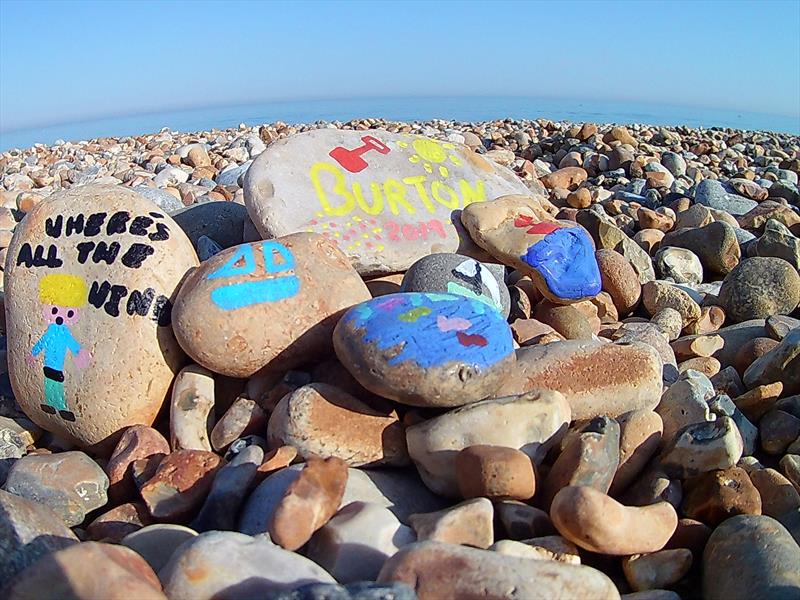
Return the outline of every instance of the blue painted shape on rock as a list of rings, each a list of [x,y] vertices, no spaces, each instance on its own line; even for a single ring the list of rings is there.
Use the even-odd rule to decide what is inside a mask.
[[[210,295],[213,302],[222,310],[233,310],[267,302],[274,302],[290,298],[296,295],[300,289],[300,280],[296,275],[288,274],[283,276],[247,280],[229,284],[213,290]],[[254,245],[241,245],[220,268],[208,275],[207,280],[251,275],[257,272],[258,268],[253,250]],[[262,243],[263,269],[266,274],[286,273],[294,268],[296,264],[295,258],[289,249],[279,242],[271,240]]]
[[[597,295],[601,291],[602,285],[601,278],[592,243],[587,232],[579,227],[564,227],[547,234],[543,239],[529,247],[527,253],[520,258],[537,271],[544,279],[551,293],[558,298],[576,300]]]
[[[469,364],[479,368],[490,368],[514,352],[511,331],[501,313],[482,302],[465,297],[449,294],[407,292],[382,296],[353,307],[344,317],[345,323],[364,331],[364,342],[376,345],[381,351],[398,348],[397,355],[388,360],[388,364],[395,365],[410,360],[425,368],[439,367],[452,362]]]

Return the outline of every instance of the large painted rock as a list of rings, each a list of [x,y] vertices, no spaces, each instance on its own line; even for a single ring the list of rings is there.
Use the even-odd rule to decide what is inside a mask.
[[[529,190],[514,173],[471,151],[467,147],[411,134],[393,134],[382,130],[358,131],[323,129],[296,135],[273,144],[253,162],[244,180],[245,201],[252,220],[265,239],[302,231],[313,231],[327,236],[350,257],[360,274],[364,275],[403,271],[422,256],[437,252],[457,252],[470,255],[471,239],[459,228],[458,211],[468,205],[509,194],[530,194]]]
[[[55,194],[32,210],[18,226],[8,251],[5,268],[6,315],[10,377],[19,404],[35,424],[85,447],[112,441],[116,433],[131,424],[151,424],[163,403],[175,373],[186,359],[171,331],[171,312],[176,290],[187,271],[198,264],[192,244],[177,224],[141,195],[119,187],[91,185]]]
[[[601,291],[602,283],[592,240],[587,231],[575,222],[554,220],[540,207],[535,199],[519,196],[508,196],[489,203],[470,205],[463,210],[460,218],[473,240],[498,260],[531,276],[537,287],[546,298],[556,303],[571,303],[595,296]]]
[[[478,300],[449,294],[407,292],[386,295],[358,305],[347,312],[334,331],[334,347],[339,360],[364,387],[381,396],[414,406],[458,406],[481,400],[492,394],[501,384],[508,368],[515,360],[511,330],[499,311]]]
[[[173,314],[175,333],[180,344],[195,361],[214,372],[234,377],[248,377],[269,364],[271,368],[290,368],[311,359],[330,348],[331,333],[343,310],[370,298],[368,290],[343,253],[321,235],[310,233],[300,233],[277,239],[234,246],[214,256],[188,276],[177,297]]]

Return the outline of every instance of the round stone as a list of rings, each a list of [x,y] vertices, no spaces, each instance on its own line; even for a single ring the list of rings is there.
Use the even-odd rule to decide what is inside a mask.
[[[365,388],[384,397],[414,406],[459,406],[488,397],[501,385],[506,370],[515,360],[511,330],[499,312],[476,300],[448,294],[420,293],[409,292],[383,296],[361,304],[349,310],[336,327],[333,338],[335,350],[341,362]]]
[[[600,271],[603,290],[609,293],[620,315],[626,315],[634,309],[640,300],[641,288],[638,277],[630,262],[621,254],[611,249],[600,249],[595,254]]]
[[[505,269],[503,265],[481,263],[471,258],[457,254],[439,253],[424,257],[413,264],[405,274],[399,292],[423,292],[448,293],[467,297],[480,301],[501,311],[504,317],[508,317],[510,309],[510,298],[508,289],[504,283]]]
[[[762,319],[777,314],[790,314],[800,302],[800,274],[787,262],[781,259],[772,257],[754,257],[743,260],[724,280],[719,295],[720,303],[726,314],[734,323],[753,319]]]
[[[338,312],[370,297],[368,290],[345,256],[331,243],[318,234],[299,233],[281,238],[236,246],[217,254],[188,276],[177,297],[173,315],[175,333],[182,346],[197,362],[214,372],[234,377],[248,377],[269,364],[271,368],[290,368],[330,349],[330,337]]]
[[[5,279],[9,370],[15,396],[26,414],[39,426],[81,446],[111,445],[122,428],[136,423],[151,424],[162,405],[173,378],[185,358],[170,328],[173,297],[186,272],[199,263],[190,242],[177,224],[141,195],[117,186],[86,185],[55,194],[34,208],[18,226],[9,250]]]
[[[655,268],[660,275],[665,278],[670,277],[675,283],[701,284],[703,280],[703,266],[698,256],[688,249],[673,246],[669,246],[659,250],[654,257]]]

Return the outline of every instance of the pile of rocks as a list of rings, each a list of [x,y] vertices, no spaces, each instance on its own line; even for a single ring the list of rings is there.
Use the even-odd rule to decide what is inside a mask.
[[[767,133],[524,122],[400,124],[366,120],[343,124],[291,127],[281,124],[196,135],[162,134],[32,148],[0,154],[4,309],[0,433],[0,595],[11,598],[398,598],[784,598],[800,596],[800,200],[800,138]]]

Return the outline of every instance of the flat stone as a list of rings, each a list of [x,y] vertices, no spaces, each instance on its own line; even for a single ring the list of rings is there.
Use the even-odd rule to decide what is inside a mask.
[[[329,350],[331,333],[341,310],[370,298],[366,286],[341,252],[320,235],[300,233],[279,239],[241,245],[226,250],[208,260],[186,278],[176,299],[173,314],[175,334],[182,346],[196,362],[214,372],[238,378],[248,377],[267,366],[273,369],[291,368]]]
[[[671,587],[682,579],[689,572],[693,559],[691,551],[687,549],[670,549],[647,554],[639,554],[624,558],[622,562],[623,571],[628,582],[635,591],[640,591]]]
[[[708,401],[716,394],[713,385],[707,376],[697,371],[689,370],[681,375],[662,395],[661,400],[655,411],[660,415],[663,425],[663,433],[662,438],[665,443],[671,441],[679,431],[688,425],[706,422],[712,420]]]
[[[674,246],[688,249],[698,256],[706,273],[713,274],[725,275],[733,270],[739,262],[741,256],[741,252],[735,229],[727,223],[716,221],[701,227],[678,229],[666,235],[661,243],[661,247]]]
[[[699,204],[706,206],[713,209],[723,210],[733,215],[743,215],[758,206],[757,202],[731,192],[726,189],[720,181],[709,179],[704,179],[696,185],[694,192],[694,201]]]
[[[416,514],[410,516],[409,521],[415,532],[418,541],[433,541],[471,546],[486,549],[494,543],[493,522],[494,513],[491,501],[486,498],[474,498],[449,508],[432,513]]]
[[[573,543],[557,535],[527,539],[522,541],[502,540],[494,543],[489,549],[504,555],[528,558],[539,560],[550,560],[577,565],[581,564],[578,548]]]
[[[321,567],[301,555],[287,551],[267,540],[237,533],[213,531],[201,534],[183,545],[173,555],[170,561],[159,573],[169,600],[210,600],[223,597],[256,598],[270,597],[275,593],[292,589],[308,583],[335,583],[334,579]]]
[[[717,527],[710,537],[703,556],[703,597],[712,600],[742,600],[753,598],[776,600],[796,596],[800,590],[800,548],[785,528],[778,521],[766,516],[740,515],[727,520]]]
[[[383,296],[351,308],[341,319],[334,332],[333,343],[339,360],[365,388],[381,396],[414,406],[457,406],[484,399],[496,390],[515,358],[511,331],[500,313],[481,302],[461,296],[409,292]]]
[[[170,453],[170,447],[167,441],[156,429],[143,425],[134,425],[124,430],[106,465],[106,471],[110,483],[108,491],[108,496],[112,501],[117,502],[133,498],[138,491],[131,472],[131,465],[138,460],[149,459],[156,465],[160,462],[163,457]]]
[[[376,579],[385,561],[405,545],[412,543],[416,540],[416,535],[411,528],[401,523],[393,513],[386,508],[375,504],[362,502],[352,502],[341,509],[319,530],[313,535],[307,547],[306,555],[328,571],[338,582],[349,583]]]
[[[176,377],[173,386],[170,407],[170,445],[173,450],[195,450],[212,451],[208,433],[214,424],[214,411],[215,399],[213,374],[206,369],[197,365],[189,365],[181,370]]]
[[[118,545],[95,542],[83,542],[49,553],[7,582],[4,592],[10,600],[21,600],[27,598],[35,598],[45,600],[55,600],[93,598],[107,598],[111,600],[122,600],[126,598],[134,598],[144,600],[167,600],[157,576],[141,556],[129,549]]]
[[[441,600],[465,598],[479,590],[487,598],[504,598],[510,596],[510,589],[517,598],[547,598],[560,597],[617,600],[620,594],[609,578],[601,572],[589,567],[558,562],[506,556],[496,552],[434,542],[421,542],[406,546],[385,563],[377,582],[405,582],[414,587],[420,598],[434,598]]]
[[[183,354],[174,338],[171,325],[171,300],[187,271],[198,264],[193,247],[176,223],[143,196],[119,186],[85,185],[54,194],[34,208],[18,226],[7,255],[13,257],[5,274],[9,372],[18,404],[36,424],[84,448],[99,445],[108,452],[122,429],[131,424],[151,424],[161,407],[175,373],[183,361]],[[50,265],[44,274],[39,266]],[[42,375],[42,364],[50,376]]]
[[[507,318],[510,310],[510,299],[509,292],[504,280],[505,266],[479,262],[472,258],[452,253],[437,253],[419,259],[405,273],[398,291],[407,292],[421,292],[446,293],[464,296],[480,301],[500,311]]]
[[[0,579],[5,583],[12,579],[15,575],[47,554],[77,543],[79,540],[56,513],[43,504],[0,490]]]
[[[153,476],[142,485],[140,492],[152,516],[159,520],[189,519],[199,509],[211,488],[214,477],[221,466],[221,459],[218,455],[208,452],[196,450],[178,450],[166,456],[159,464]]]
[[[403,271],[421,257],[438,252],[462,252],[471,245],[466,234],[461,234],[454,224],[453,212],[475,202],[490,200],[506,194],[530,194],[523,182],[509,170],[462,146],[417,135],[391,133],[375,129],[366,132],[331,129],[321,129],[295,135],[272,144],[253,163],[244,180],[245,202],[252,220],[265,240],[301,231],[313,231],[327,235],[350,257],[360,274],[367,275]]]
[[[462,211],[461,220],[475,242],[498,260],[531,277],[539,290],[546,298],[558,303],[568,303],[592,297],[601,291],[601,280],[591,238],[585,230],[574,222],[553,220],[538,204],[536,200],[522,196],[506,196],[490,203],[472,204]]]
[[[276,471],[259,484],[246,500],[240,515],[238,525],[238,532],[252,536],[266,533],[275,510],[289,487],[299,476],[305,464],[296,464]]]
[[[684,487],[685,493],[682,505],[683,511],[687,517],[698,520],[714,528],[730,517],[740,514],[761,514],[762,504],[760,494],[749,478],[746,471],[738,466],[726,469],[707,472],[687,480]]]
[[[286,395],[277,405],[269,419],[268,440],[271,446],[292,445],[303,456],[338,457],[352,467],[390,465],[401,466],[409,464],[405,438],[405,430],[394,411],[382,413],[347,393],[330,385],[319,383],[312,383]]]
[[[752,252],[751,255],[763,257],[773,257],[780,258],[787,261],[796,269],[800,269],[800,239],[793,235],[787,227],[778,221],[771,219],[767,221],[762,236],[748,248],[748,252]]]
[[[787,333],[779,345],[756,359],[746,370],[743,377],[744,384],[751,389],[757,386],[779,382],[783,384],[783,392],[788,395],[800,393],[800,327]]]
[[[621,315],[627,315],[638,305],[641,295],[641,285],[634,269],[630,262],[621,254],[613,250],[601,249],[596,251],[596,257],[600,271],[602,282],[602,289],[610,294],[615,306]]]
[[[108,478],[99,465],[81,451],[72,451],[47,455],[30,455],[16,461],[10,471],[3,487],[6,491],[43,504],[54,510],[70,527],[81,524],[89,512],[105,505],[107,501]]]
[[[153,522],[145,505],[141,502],[128,502],[115,507],[96,518],[85,529],[91,540],[118,544],[127,535],[136,531]]]
[[[791,482],[778,471],[770,468],[753,469],[748,472],[749,478],[757,490],[761,499],[761,514],[778,519],[788,512],[797,510],[800,506],[800,493],[793,486]]]
[[[680,430],[673,439],[664,447],[660,459],[660,463],[664,470],[672,476],[683,478],[715,470],[730,468],[738,462],[743,452],[743,441],[737,427],[730,417],[723,416],[714,421],[691,424]]]
[[[500,398],[467,405],[408,428],[406,433],[409,453],[426,485],[434,492],[443,496],[455,498],[460,496],[457,480],[455,463],[457,452],[469,446],[478,444],[499,445],[520,450],[535,461],[541,461],[548,450],[564,432],[571,418],[569,407],[561,394],[553,391],[537,391],[522,395]]]
[[[582,420],[604,415],[612,417],[637,409],[652,409],[658,404],[662,389],[662,361],[652,347],[637,342],[623,345],[609,344],[597,341],[564,341],[550,343],[543,346],[526,347],[517,351],[517,363],[505,371],[505,382],[495,394],[499,396],[521,394],[533,389],[552,390],[563,394],[570,406],[572,419]]]
[[[235,530],[239,511],[243,504],[251,487],[264,456],[262,448],[256,445],[252,445],[245,448],[235,456],[217,472],[209,492],[197,517],[192,521],[191,525],[196,531],[201,532],[213,530]]]
[[[620,427],[619,446],[619,464],[608,492],[613,496],[618,496],[620,492],[626,489],[638,474],[642,471],[649,460],[657,451],[662,439],[663,425],[661,418],[656,412],[645,410],[636,410],[624,414],[617,418]]]
[[[325,459],[309,459],[302,471],[289,485],[275,508],[268,525],[269,536],[275,543],[288,550],[296,550],[303,546],[337,511],[343,498],[348,472],[346,463],[337,457]]]
[[[262,432],[268,423],[268,416],[256,401],[241,396],[236,398],[232,404],[214,426],[210,438],[212,447],[219,452],[223,451],[227,448],[236,440],[250,434]]]
[[[199,534],[191,528],[180,525],[166,524],[150,524],[149,525],[131,533],[121,540],[121,544],[133,550],[146,561],[156,574],[168,563],[172,555],[179,546],[185,542],[195,537]]]

